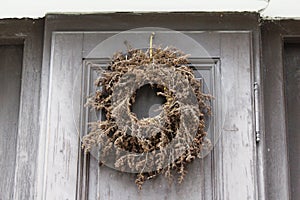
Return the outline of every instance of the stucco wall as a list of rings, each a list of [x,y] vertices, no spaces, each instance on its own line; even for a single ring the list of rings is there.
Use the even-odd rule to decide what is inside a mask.
[[[44,0],[40,1],[32,0],[13,0],[7,1],[1,0],[0,14],[0,18],[16,18],[29,17],[36,18],[45,16],[46,13],[86,13],[109,12],[126,12],[130,11],[141,12],[151,12],[155,11],[159,12],[168,11],[206,11],[210,12],[215,11],[260,11],[262,16],[269,18],[283,17],[286,18],[295,18],[300,17],[300,5],[299,0],[162,0],[126,0],[128,1],[120,0],[88,0],[84,1],[80,0]]]

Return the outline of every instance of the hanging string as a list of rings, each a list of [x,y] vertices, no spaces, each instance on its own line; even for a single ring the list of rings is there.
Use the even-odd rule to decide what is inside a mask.
[[[155,35],[155,34],[153,31],[150,36],[150,42],[149,46],[150,52],[150,58],[152,58],[153,54],[153,39]]]

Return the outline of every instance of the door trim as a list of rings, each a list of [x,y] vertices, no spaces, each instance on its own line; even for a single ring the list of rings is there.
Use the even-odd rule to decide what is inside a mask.
[[[0,45],[23,45],[23,58],[21,80],[20,105],[19,110],[18,130],[16,152],[16,156],[14,191],[12,195],[13,199],[34,199],[36,184],[35,179],[36,181],[38,175],[37,170],[37,165],[38,161],[37,156],[40,130],[39,129],[40,81],[40,77],[42,61],[43,29],[44,19],[39,19],[35,20],[31,19],[5,19],[0,21]]]
[[[286,102],[284,81],[285,81],[283,56],[284,52],[284,43],[289,42],[296,43],[300,41],[300,21],[290,20],[267,20],[263,22],[261,29],[262,35],[262,63],[264,88],[265,120],[265,133],[266,149],[265,153],[266,157],[266,166],[265,170],[266,176],[266,194],[269,199],[290,199],[289,173],[287,143],[286,113],[285,102]]]

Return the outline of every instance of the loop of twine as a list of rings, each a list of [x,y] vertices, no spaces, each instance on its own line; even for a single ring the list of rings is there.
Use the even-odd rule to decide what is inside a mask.
[[[150,54],[150,58],[152,58],[153,54],[153,39],[155,35],[155,34],[153,31],[150,36],[150,43],[149,41],[150,45],[149,43]]]

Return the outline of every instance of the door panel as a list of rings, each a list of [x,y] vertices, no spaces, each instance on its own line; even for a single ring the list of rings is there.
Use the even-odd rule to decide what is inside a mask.
[[[78,155],[78,152],[80,148],[80,142],[78,137],[80,128],[81,99],[82,91],[81,93],[82,49],[82,34],[56,34],[53,38],[53,44],[50,77],[50,88],[48,104],[48,109],[49,109],[47,122],[46,150],[44,172],[44,181],[45,187],[43,193],[43,199],[75,199],[76,195]]]
[[[216,154],[217,158],[222,164],[216,167],[223,167],[215,170],[221,170],[215,174],[219,176],[217,179],[217,183],[224,193],[217,199],[256,199],[256,176],[255,148],[255,144],[253,131],[253,121],[251,101],[251,51],[251,39],[250,34],[228,33],[222,35],[220,47],[221,49],[221,77],[222,102],[220,106],[221,112],[224,118],[221,125],[222,135],[217,149],[218,153]]]
[[[186,176],[185,180],[181,185],[175,184],[169,185],[168,181],[163,177],[159,177],[145,183],[142,191],[138,191],[136,186],[134,183],[135,179],[135,175],[133,174],[117,172],[104,166],[100,168],[97,166],[98,161],[92,156],[89,157],[90,161],[83,167],[84,169],[88,168],[89,174],[87,178],[89,183],[87,191],[89,199],[95,199],[97,197],[100,199],[134,199],[140,196],[144,199],[194,199],[198,196],[202,196],[208,199],[212,199],[213,192],[212,179],[212,167],[213,163],[212,156],[208,155],[205,159],[201,159],[195,160],[193,164],[187,167],[191,173]],[[191,60],[195,76],[200,80],[204,79],[206,86],[205,90],[215,97],[217,99],[221,95],[216,93],[216,87],[219,87],[220,75],[218,60],[198,59],[192,58]],[[83,101],[86,101],[86,96],[90,95],[97,89],[93,83],[94,83],[97,77],[97,71],[100,66],[104,71],[109,60],[103,59],[97,60],[85,60],[83,63],[85,81],[84,79],[83,84],[85,89]],[[86,109],[82,119],[85,119],[84,126],[83,135],[87,134],[88,130],[88,122],[98,121],[100,115],[88,109]],[[214,118],[218,117],[216,107],[213,101],[212,105],[214,116],[211,120],[208,129],[209,134],[214,134],[214,129],[216,125]],[[143,112],[145,109],[140,107],[135,111],[139,112]],[[148,100],[149,103],[155,103],[149,99]],[[150,91],[145,90],[144,94]]]
[[[252,70],[251,51],[251,33],[246,31],[240,32],[189,32],[184,33],[191,36],[203,46],[214,59],[215,63],[207,63],[203,55],[196,55],[192,61],[196,68],[202,75],[210,90],[215,97],[214,104],[214,115],[210,130],[213,134],[221,136],[212,152],[206,158],[196,160],[189,166],[187,175],[182,185],[173,184],[169,185],[165,179],[160,177],[145,183],[142,191],[138,191],[134,183],[134,175],[119,172],[104,166],[99,168],[95,159],[91,156],[84,156],[80,148],[80,141],[79,137],[87,133],[86,123],[94,119],[92,114],[87,111],[83,106],[87,96],[93,89],[92,83],[95,78],[95,73],[91,63],[105,64],[103,55],[110,55],[111,49],[100,48],[103,52],[90,53],[99,43],[115,33],[111,32],[54,32],[52,38],[50,89],[48,108],[45,175],[44,186],[44,199],[75,199],[76,195],[81,198],[85,197],[91,199],[212,199],[256,199],[255,146],[253,130],[252,93],[251,75]],[[176,47],[181,49],[180,43]]]

